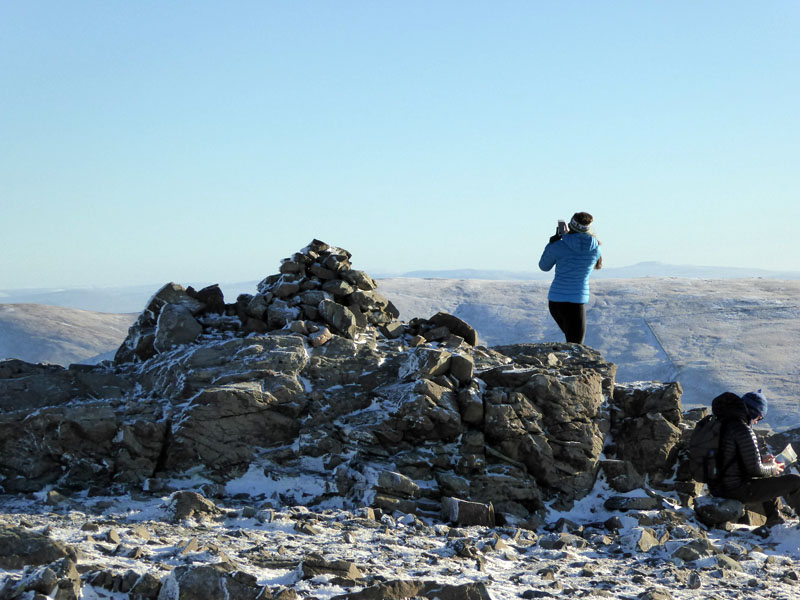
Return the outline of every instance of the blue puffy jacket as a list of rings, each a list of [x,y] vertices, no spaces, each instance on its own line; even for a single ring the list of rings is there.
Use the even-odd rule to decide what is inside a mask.
[[[556,302],[567,302],[583,304],[588,303],[590,297],[589,288],[589,277],[601,254],[598,241],[594,236],[583,233],[571,233],[562,236],[560,240],[548,244],[545,248],[539,262],[540,270],[549,271],[555,266],[555,275],[548,294],[548,300]]]

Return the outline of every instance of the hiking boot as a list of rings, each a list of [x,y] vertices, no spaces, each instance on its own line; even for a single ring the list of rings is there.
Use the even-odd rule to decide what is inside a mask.
[[[770,532],[768,525],[763,525],[753,530],[752,529],[752,533],[762,538],[769,538]]]

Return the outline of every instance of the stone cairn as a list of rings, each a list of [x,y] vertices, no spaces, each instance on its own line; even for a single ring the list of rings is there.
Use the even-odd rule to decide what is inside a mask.
[[[313,348],[329,342],[334,334],[350,339],[372,334],[376,330],[390,340],[411,333],[411,346],[417,346],[426,342],[450,340],[455,346],[464,341],[471,345],[477,344],[477,332],[465,322],[447,313],[439,313],[430,319],[413,319],[408,323],[398,322],[399,310],[376,290],[377,284],[366,272],[351,268],[351,252],[314,239],[308,246],[281,262],[279,273],[267,277],[257,284],[257,294],[240,294],[235,303],[226,304],[218,284],[197,290],[170,283],[162,287],[150,300],[115,356],[115,364],[143,360],[182,344],[195,342],[201,335],[228,332],[243,336],[284,329],[306,337]]]

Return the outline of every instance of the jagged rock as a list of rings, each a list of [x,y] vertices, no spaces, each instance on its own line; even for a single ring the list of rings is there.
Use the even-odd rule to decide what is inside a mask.
[[[615,460],[604,460],[600,462],[600,467],[604,474],[611,488],[618,492],[625,493],[643,487],[645,483],[644,477],[637,472],[635,468],[629,461]]]
[[[131,328],[126,339],[120,347],[113,361],[118,364],[135,360],[146,360],[155,354],[154,341],[155,343],[157,320],[163,308],[168,305],[178,305],[184,307],[194,316],[200,315],[207,306],[187,293],[186,289],[176,283],[168,283],[159,290],[149,301],[145,309]]]
[[[339,279],[329,280],[322,284],[322,290],[330,294],[335,298],[342,298],[351,294],[355,291],[354,287],[346,281]]]
[[[564,343],[547,343],[545,344],[518,344],[493,347],[491,350],[513,359],[516,364],[535,368],[540,370],[553,368],[557,366],[560,372],[566,375],[575,375],[587,370],[595,372],[603,378],[603,392],[608,396],[613,394],[617,366],[606,361],[599,352],[587,346]]]
[[[638,497],[613,496],[604,502],[605,508],[609,510],[625,511],[632,510],[654,510],[660,507],[661,502],[656,498],[648,496]]]
[[[134,583],[129,592],[130,598],[142,600],[157,600],[161,586],[161,581],[152,574],[146,572],[141,575]]]
[[[745,508],[743,504],[737,500],[716,498],[710,496],[706,496],[697,499],[695,506],[695,511],[699,520],[706,525],[711,526],[716,526],[726,522],[735,522],[745,515]]]
[[[673,552],[673,556],[681,559],[687,562],[692,562],[704,557],[706,557],[714,553],[714,549],[708,540],[702,539],[695,539],[679,547]]]
[[[667,590],[659,588],[654,588],[642,593],[636,597],[640,600],[672,600],[672,596]]]
[[[194,317],[189,309],[182,305],[176,304],[168,304],[162,308],[158,317],[155,330],[154,348],[158,352],[165,352],[179,345],[193,343],[202,332],[202,326]]]
[[[28,412],[48,406],[56,406],[74,401],[79,398],[98,398],[119,399],[132,390],[134,384],[118,374],[109,372],[100,366],[74,365],[67,369],[57,365],[40,364],[35,365],[16,359],[0,360],[0,414],[21,410]]]
[[[270,301],[265,295],[256,293],[248,303],[245,311],[248,316],[265,322],[267,319],[266,315],[269,307]]]
[[[652,530],[648,528],[635,528],[631,533],[621,538],[620,541],[625,545],[633,548],[638,552],[648,552],[653,548],[660,545],[660,541]]]
[[[458,353],[454,353],[451,355],[449,371],[462,385],[466,385],[472,380],[474,372],[474,360],[468,355]]]
[[[270,328],[281,328],[299,317],[300,313],[299,308],[289,305],[285,300],[279,299],[273,301],[269,306],[266,312],[266,322]]]
[[[398,600],[419,597],[441,600],[492,600],[486,585],[481,582],[458,585],[440,584],[430,581],[395,580],[364,588],[360,591],[341,595],[333,596],[331,600]]]
[[[45,565],[66,558],[73,561],[77,560],[75,550],[70,546],[41,534],[33,532],[21,527],[10,527],[0,524],[0,568],[7,569],[20,569],[27,565]]]
[[[402,336],[405,332],[405,324],[396,321],[385,324],[380,325],[379,329],[384,336],[390,339],[396,339]]]
[[[475,346],[478,342],[478,335],[474,328],[467,323],[451,314],[443,312],[439,312],[429,319],[429,322],[435,326],[442,326],[447,328],[450,332],[463,338],[466,343]]]
[[[458,395],[458,402],[462,420],[467,424],[472,425],[482,425],[484,421],[484,403],[478,386],[476,385],[461,390]]]
[[[190,287],[186,290],[188,295],[204,305],[206,312],[222,314],[225,309],[224,297],[223,293],[218,284],[214,284],[205,287],[198,291]]]
[[[115,407],[105,401],[94,401],[65,406],[42,409],[29,416],[24,413],[0,414],[0,472],[7,478],[1,483],[8,492],[34,491],[67,475],[71,485],[80,485],[93,480],[108,483],[115,474],[117,465],[130,468],[120,480],[129,480],[145,473],[152,474],[159,456],[163,434],[155,446],[146,439],[137,440],[138,434],[147,435],[164,430],[164,423],[154,423],[154,406],[149,402],[133,403]],[[134,459],[129,455],[132,450],[140,453]],[[143,419],[147,421],[140,426],[136,423]]]
[[[309,339],[313,347],[319,347],[325,344],[332,339],[333,335],[330,330],[326,327],[318,327],[317,330],[309,334]]]
[[[69,558],[63,558],[45,566],[36,567],[26,566],[19,581],[10,586],[0,589],[0,598],[40,598],[39,594],[58,600],[77,600],[81,593],[81,580],[74,561]]]
[[[256,600],[262,590],[255,577],[241,571],[229,572],[220,566],[203,566],[186,566],[176,567],[162,582],[161,589],[158,596],[158,600],[229,600],[233,598],[240,600]]]
[[[442,516],[443,520],[463,526],[477,525],[491,527],[495,525],[495,511],[491,504],[483,504],[450,497],[442,498]]]
[[[369,291],[376,289],[377,285],[373,279],[368,274],[363,271],[357,270],[346,270],[341,275],[343,280],[355,286],[360,290]]]
[[[315,555],[307,555],[301,563],[300,567],[303,579],[310,579],[319,575],[331,574],[345,579],[354,580],[362,579],[364,576],[363,572],[354,563],[343,560],[330,561]]]
[[[356,317],[350,309],[335,302],[335,301],[325,299],[320,302],[318,309],[320,316],[338,333],[349,339],[353,339],[357,331]]]
[[[165,466],[172,469],[188,468],[200,461],[219,469],[227,469],[232,466],[248,463],[256,447],[292,440],[297,436],[299,429],[293,404],[293,397],[278,398],[258,383],[236,383],[223,386],[207,388],[192,398],[175,418],[176,422],[172,429],[172,438],[166,449]]]
[[[487,441],[496,443],[501,452],[515,461],[522,462],[531,474],[547,486],[557,488],[572,498],[583,496],[594,485],[594,471],[602,451],[603,437],[598,420],[599,410],[603,402],[601,378],[597,373],[588,373],[583,376],[556,377],[529,370],[523,377],[513,379],[517,392],[509,393],[497,391],[485,395],[485,428]]]
[[[420,495],[420,489],[419,485],[409,478],[399,473],[388,471],[382,471],[378,478],[378,485],[382,490],[398,496],[403,496],[407,498],[418,498]]]
[[[412,380],[421,378],[428,379],[445,374],[449,371],[450,366],[451,354],[445,350],[423,347],[418,347],[410,351],[406,360],[400,368],[399,377],[406,380]]]
[[[660,479],[668,476],[677,459],[679,444],[682,439],[682,431],[677,425],[681,420],[680,383],[657,384],[652,382],[645,388],[616,385],[614,390],[613,401],[617,410],[613,412],[611,430],[615,442],[616,458],[631,462],[638,473]]]
[[[169,500],[168,509],[172,516],[173,522],[179,522],[188,518],[201,518],[218,516],[223,512],[212,502],[196,492],[184,491],[180,491],[173,494]]]
[[[302,278],[291,274],[282,274],[271,286],[270,291],[276,298],[285,299],[298,293],[301,289]]]
[[[675,382],[660,384],[652,382],[646,387],[641,387],[617,385],[614,390],[614,402],[623,412],[625,416],[630,418],[643,417],[652,413],[657,413],[661,414],[674,425],[678,425],[681,421],[682,408],[681,403],[682,389],[680,383]]]
[[[558,550],[571,547],[578,548],[586,548],[588,545],[588,541],[582,537],[569,533],[559,533],[555,534],[548,534],[539,539],[539,545],[543,548],[551,550]]]

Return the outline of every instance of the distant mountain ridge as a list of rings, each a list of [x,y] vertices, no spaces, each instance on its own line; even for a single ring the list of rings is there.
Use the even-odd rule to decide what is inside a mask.
[[[604,268],[593,273],[593,277],[605,279],[624,279],[650,277],[665,277],[715,279],[761,278],[795,280],[800,279],[800,271],[772,271],[764,269],[727,267],[680,265],[672,265],[655,261],[649,261],[623,267]],[[465,269],[455,269],[451,270],[419,270],[391,276],[394,277],[460,279],[476,279],[506,281],[548,280],[552,278],[552,272],[543,272],[539,270],[522,271]]]
[[[48,288],[0,290],[0,304],[15,304],[30,303],[107,313],[138,313],[143,310],[148,300],[165,282],[160,282],[150,285],[83,288]],[[664,278],[670,277],[695,279],[736,279],[759,278],[779,280],[800,280],[800,271],[772,271],[763,269],[701,266],[673,265],[651,261],[623,267],[611,267],[595,271],[591,277],[598,279]],[[450,269],[446,270],[420,270],[401,273],[376,273],[375,279],[398,278],[509,281],[550,281],[554,273],[536,270],[518,271],[491,269]],[[252,281],[219,284],[226,298],[235,298],[239,293],[251,293],[259,282]],[[185,285],[190,285],[198,289],[215,282],[176,282]]]

